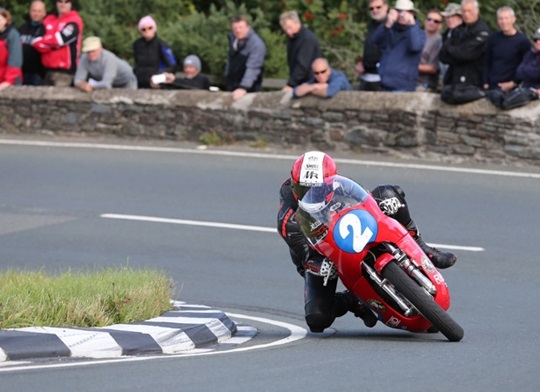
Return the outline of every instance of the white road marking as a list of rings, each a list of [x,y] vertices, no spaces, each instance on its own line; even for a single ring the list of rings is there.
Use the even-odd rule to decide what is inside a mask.
[[[148,216],[132,215],[107,213],[100,215],[101,218],[147,222],[186,225],[210,227],[231,229],[264,232],[277,233],[277,229],[268,227],[224,223],[203,221],[188,220],[164,218]],[[464,246],[441,244],[436,244],[430,243],[429,245],[440,248],[477,252],[486,250],[482,247]]]
[[[214,150],[191,148],[159,147],[155,146],[143,146],[97,143],[56,142],[28,140],[4,139],[0,139],[0,145],[15,145],[41,147],[77,148],[92,149],[115,150],[173,153],[213,155],[256,158],[294,161],[298,155],[271,154],[263,153]],[[456,172],[460,173],[516,177],[540,179],[540,173],[507,171],[499,170],[478,169],[458,167],[405,163],[401,163],[336,158],[335,161],[341,163],[360,165],[414,169],[435,171]]]
[[[163,223],[185,225],[200,226],[232,229],[241,230],[256,231],[277,233],[277,229],[266,227],[223,223],[202,221],[188,220],[153,217],[149,216],[129,215],[107,213],[100,215],[100,217],[110,219],[128,220],[149,222],[158,223]]]
[[[42,369],[75,367],[99,365],[114,363],[135,362],[160,359],[158,360],[173,359],[183,357],[211,355],[219,355],[267,348],[289,344],[304,338],[307,334],[307,330],[301,327],[288,323],[270,319],[234,313],[226,313],[229,317],[255,321],[272,325],[286,329],[290,332],[288,336],[282,339],[268,343],[219,351],[188,352],[176,354],[164,354],[148,356],[134,357],[126,357],[114,359],[84,361],[80,361],[69,363],[64,363],[37,365],[18,366],[18,363],[12,366],[0,367],[0,372],[28,371]],[[28,365],[28,362],[23,363]]]

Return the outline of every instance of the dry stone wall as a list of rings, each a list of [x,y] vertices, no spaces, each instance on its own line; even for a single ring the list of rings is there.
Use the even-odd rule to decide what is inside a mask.
[[[1,134],[102,135],[114,135],[119,137],[190,141],[198,141],[209,135],[225,143],[250,143],[275,145],[281,148],[320,149],[327,151],[372,151],[421,157],[434,157],[502,163],[522,163],[540,165],[540,101],[534,101],[527,106],[509,111],[498,110],[485,99],[464,105],[453,106],[443,103],[437,94],[416,92],[412,93],[382,93],[353,91],[341,92],[331,100],[312,97],[292,99],[290,93],[272,92],[249,94],[235,103],[225,92],[130,90],[115,89],[87,94],[72,88],[40,87],[23,86],[6,90],[0,94],[0,130]]]

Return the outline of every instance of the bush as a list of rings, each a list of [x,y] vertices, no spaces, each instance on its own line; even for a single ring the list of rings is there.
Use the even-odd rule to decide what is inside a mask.
[[[149,14],[158,22],[158,35],[171,45],[179,63],[190,53],[198,54],[203,63],[203,71],[211,75],[217,84],[222,80],[228,51],[227,33],[230,29],[229,21],[235,16],[243,13],[251,18],[253,27],[267,45],[267,53],[264,75],[271,78],[286,78],[288,74],[285,45],[286,39],[279,25],[279,16],[285,10],[296,10],[306,24],[319,38],[324,55],[335,68],[343,70],[352,80],[354,76],[354,65],[358,56],[362,53],[366,26],[369,21],[367,1],[327,0],[284,0],[277,2],[261,2],[253,0],[227,0],[213,1],[141,0],[135,3],[125,0],[95,0],[91,2],[74,2],[75,8],[79,9],[85,23],[84,36],[97,35],[101,37],[105,47],[128,61],[132,61],[132,43],[138,37],[137,24],[141,17]],[[493,30],[497,29],[496,10],[503,5],[511,5],[516,12],[519,29],[530,37],[540,25],[540,0],[479,0],[482,18],[487,21]],[[14,14],[17,27],[21,24],[28,11],[28,5],[14,0],[4,1],[4,6]],[[419,17],[423,20],[425,12],[436,7],[443,9],[450,0],[417,0],[414,5],[423,12]]]

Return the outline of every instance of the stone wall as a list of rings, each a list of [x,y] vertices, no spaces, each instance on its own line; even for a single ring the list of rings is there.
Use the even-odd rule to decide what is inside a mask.
[[[436,94],[424,93],[404,93],[342,92],[332,99],[311,98],[291,99],[291,95],[280,91],[249,94],[237,102],[232,101],[229,94],[222,92],[195,91],[109,90],[87,94],[71,88],[37,87],[24,87],[7,89],[0,93],[0,132],[4,134],[102,135],[199,142],[204,135],[209,140],[236,143],[247,142],[258,146],[267,144],[282,147],[314,148],[329,151],[374,151],[408,156],[504,163],[520,163],[540,165],[540,101],[534,101],[527,106],[509,111],[498,110],[484,99],[466,105],[454,106],[444,104]]]

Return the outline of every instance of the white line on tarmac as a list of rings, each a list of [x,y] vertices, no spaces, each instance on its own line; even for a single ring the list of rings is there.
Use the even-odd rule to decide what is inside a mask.
[[[100,215],[101,218],[147,222],[173,224],[199,226],[241,230],[278,233],[275,228],[256,226],[224,223],[203,221],[188,220],[164,218],[148,216],[115,214],[111,213],[107,213]],[[464,246],[441,244],[435,244],[431,243],[430,245],[435,247],[449,249],[469,251],[475,252],[484,251],[485,249],[480,247]]]
[[[284,160],[293,161],[298,155],[269,154],[261,153],[215,150],[208,150],[205,145],[198,148],[181,148],[149,146],[122,145],[94,143],[59,142],[0,139],[0,145],[14,145],[42,147],[80,148],[91,149],[116,150],[152,152],[217,155],[269,159]],[[533,178],[540,179],[540,173],[479,169],[445,166],[405,163],[399,163],[376,161],[336,158],[335,162],[360,165],[414,169],[435,171],[456,172],[460,173],[503,176],[514,177]]]
[[[270,319],[234,313],[226,313],[229,317],[250,320],[273,325],[279,327],[289,330],[290,334],[286,337],[282,339],[268,343],[225,350],[189,353],[189,351],[177,354],[163,354],[150,356],[134,357],[125,357],[114,359],[103,360],[79,361],[70,363],[52,364],[18,366],[15,364],[9,367],[9,360],[6,364],[6,367],[0,367],[0,372],[12,372],[22,370],[26,372],[31,370],[57,368],[88,366],[116,363],[135,362],[158,359],[171,359],[183,357],[213,355],[217,355],[255,350],[288,344],[304,338],[307,334],[307,330],[301,327],[288,323]],[[28,362],[23,363],[28,364]]]
[[[224,223],[190,220],[174,219],[154,217],[148,216],[130,215],[114,214],[109,213],[100,215],[100,217],[110,219],[128,220],[149,222],[158,223],[163,223],[185,225],[199,226],[232,229],[252,231],[268,232],[277,233],[277,229],[266,227]]]

